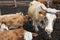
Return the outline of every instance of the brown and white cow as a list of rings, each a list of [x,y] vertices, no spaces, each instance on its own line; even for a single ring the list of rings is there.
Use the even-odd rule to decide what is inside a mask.
[[[53,31],[53,22],[56,18],[56,17],[55,13],[60,11],[60,10],[53,9],[49,8],[47,8],[44,4],[37,1],[33,1],[31,2],[30,3],[29,8],[28,11],[29,18],[30,16],[33,21],[33,25],[35,26],[35,31],[38,31],[38,27],[36,26],[40,25],[43,29],[45,27],[45,31],[48,32],[46,33],[50,35]],[[43,24],[42,27],[40,21],[45,20],[46,19],[44,19],[46,16],[47,20],[47,25],[45,26],[43,28]],[[45,16],[41,14],[41,11],[47,11],[46,15]],[[41,15],[42,15],[42,16],[41,17]],[[45,24],[46,24],[46,23],[45,22]]]
[[[28,16],[31,17],[32,21],[33,19],[33,24],[35,27],[35,31],[39,31],[38,30],[37,26],[39,25],[41,26],[43,25],[39,23],[43,20],[44,20],[45,16],[44,12],[42,15],[41,11],[42,13],[43,11],[40,6],[40,4],[39,6],[40,2],[34,1],[30,3],[28,10]],[[42,28],[43,28],[43,27],[42,26]]]
[[[1,15],[0,18],[0,23],[1,31],[4,27],[7,31],[8,29],[9,28],[14,28],[23,27],[23,26],[27,19],[27,16],[21,15],[21,13],[15,13],[17,14],[13,14]]]
[[[32,33],[23,29],[17,29],[13,30],[7,30],[0,32],[0,40],[32,40],[34,36],[35,37],[38,35],[36,33]]]

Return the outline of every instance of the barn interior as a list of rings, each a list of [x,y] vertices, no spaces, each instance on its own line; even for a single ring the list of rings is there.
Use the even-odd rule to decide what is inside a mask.
[[[26,15],[28,10],[29,4],[32,0],[0,0],[0,15],[13,14],[20,12],[20,11],[24,13],[24,15]],[[50,39],[49,40],[60,40],[60,13],[55,14],[57,15],[57,18],[54,24],[54,30],[52,34],[52,38]],[[48,38],[47,36],[48,36],[44,30],[45,29],[42,30],[41,28],[40,31],[41,29],[40,33],[37,33],[40,35],[33,39],[34,40],[46,40],[47,37],[47,40],[48,40]],[[48,7],[54,8],[60,10],[60,0],[46,0],[51,2],[51,5]],[[30,31],[30,32],[34,32],[34,29],[32,27],[32,21],[30,20],[24,25],[24,29]],[[29,26],[31,27],[28,27]]]

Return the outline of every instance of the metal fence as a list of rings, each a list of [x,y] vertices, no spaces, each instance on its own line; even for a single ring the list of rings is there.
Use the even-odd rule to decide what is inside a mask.
[[[0,0],[0,10],[1,10],[0,14],[3,14],[1,15],[6,14],[7,14],[19,12],[22,11],[25,15],[27,12],[29,3],[33,0]]]
[[[13,14],[17,12],[21,12],[20,11],[24,13],[25,14],[27,14],[28,8],[29,3],[33,0],[0,0],[0,13],[1,15],[6,14],[12,14],[13,12]],[[52,8],[60,9],[60,3],[58,6],[58,3],[56,7],[56,5],[52,5]],[[58,13],[58,17],[60,20],[60,13]]]

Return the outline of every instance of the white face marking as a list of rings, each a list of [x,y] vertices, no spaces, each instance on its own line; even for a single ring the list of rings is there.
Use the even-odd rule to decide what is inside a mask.
[[[45,31],[49,34],[51,34],[53,31],[53,22],[56,18],[56,15],[47,13],[46,16],[48,20],[48,24],[45,29]]]
[[[27,30],[24,34],[24,40],[32,40],[33,39],[32,34],[31,32],[27,32]]]

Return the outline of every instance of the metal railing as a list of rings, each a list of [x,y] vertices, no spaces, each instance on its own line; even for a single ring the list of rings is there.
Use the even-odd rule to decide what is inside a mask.
[[[12,1],[0,1],[0,6],[4,6],[4,5],[8,6],[11,5],[15,5],[16,8],[18,5],[28,6],[30,2],[31,1],[20,1],[14,0]]]

